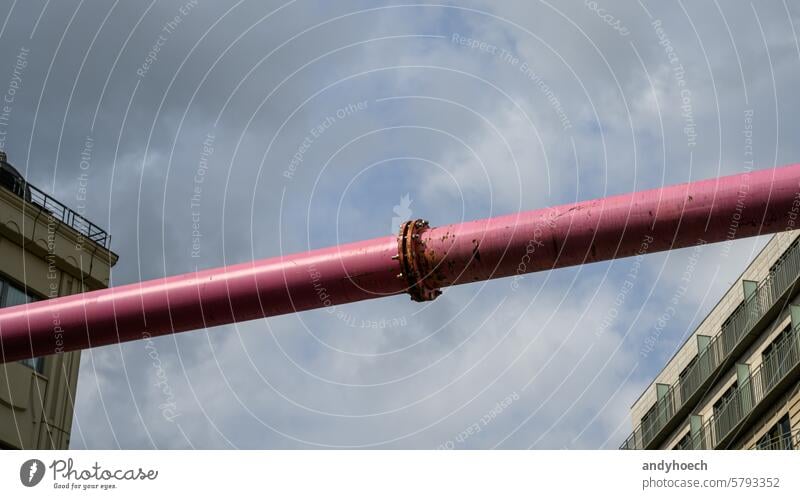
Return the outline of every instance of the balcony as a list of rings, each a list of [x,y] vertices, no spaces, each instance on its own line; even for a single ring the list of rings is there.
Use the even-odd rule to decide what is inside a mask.
[[[657,448],[676,427],[687,417],[692,409],[719,374],[732,366],[738,356],[746,350],[767,324],[775,318],[783,308],[787,299],[794,294],[794,289],[800,275],[800,239],[795,239],[775,264],[770,273],[741,304],[722,325],[721,330],[699,354],[694,362],[655,404],[654,408],[619,448],[625,450]]]
[[[795,450],[800,448],[800,430],[776,436],[773,438],[760,441],[749,448],[748,450]]]
[[[800,326],[776,346],[773,350],[738,388],[732,398],[709,418],[698,433],[693,436],[694,449],[727,449],[739,435],[739,430],[765,412],[771,405],[800,374]],[[774,445],[786,445],[785,441]]]
[[[57,221],[68,226],[90,241],[105,249],[110,249],[110,235],[105,231],[49,195],[27,182],[9,166],[0,171],[0,185],[7,190],[50,215]]]

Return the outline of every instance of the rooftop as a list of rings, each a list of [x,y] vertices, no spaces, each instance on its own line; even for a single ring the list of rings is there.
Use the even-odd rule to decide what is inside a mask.
[[[70,227],[84,237],[105,249],[110,249],[110,235],[104,230],[51,196],[26,181],[22,175],[8,162],[5,152],[0,151],[0,186],[54,217],[57,220]]]

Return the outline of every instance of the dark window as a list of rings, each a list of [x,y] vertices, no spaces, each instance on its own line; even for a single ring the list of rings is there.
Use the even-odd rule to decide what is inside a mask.
[[[796,271],[792,271],[792,264],[783,270],[782,267],[789,257],[796,252],[800,239],[795,239],[791,244],[769,269],[769,286],[771,294],[775,294],[780,293],[787,288],[796,277]],[[773,296],[773,299],[777,299],[777,296]]]
[[[738,388],[738,383],[735,383],[728,388],[713,405],[713,410],[716,417],[735,396]]]
[[[652,406],[642,418],[641,420],[642,438],[645,446],[649,443],[655,435],[657,428],[657,412],[658,402]]]
[[[791,324],[786,326],[762,352],[762,358],[766,358],[770,356],[775,349],[781,345],[784,340],[790,336],[792,332]]]
[[[735,320],[737,316],[744,307],[746,303],[746,297],[730,314],[726,320],[722,323],[722,329],[726,329],[731,326],[731,323]]]
[[[793,450],[790,420],[787,413],[768,431],[759,439],[756,445],[756,449],[767,450]]]
[[[769,270],[769,275],[772,276],[775,274],[778,269],[786,259],[788,254],[797,246],[800,239],[796,239],[790,245],[772,265]]]
[[[725,356],[734,349],[742,334],[746,318],[744,314],[746,305],[748,304],[748,300],[744,299],[731,313],[721,326],[721,333],[716,341],[722,341],[722,352]]]
[[[793,335],[793,330],[791,325],[786,326],[762,352],[762,378],[767,387],[771,387],[782,378],[790,364],[786,356],[791,353],[785,346]]]
[[[768,271],[769,276],[773,276],[782,262],[782,259],[778,259],[769,269],[769,273]]]
[[[695,391],[696,387],[695,379],[698,376],[692,372],[697,362],[699,356],[695,356],[681,372],[679,375],[679,382],[681,397],[681,402],[685,402],[688,398]]]
[[[694,449],[692,436],[691,435],[691,431],[688,431],[681,439],[673,448],[673,450],[690,450]]]
[[[692,358],[692,359],[684,369],[679,375],[679,380],[683,381],[687,376],[690,372],[696,363],[698,357],[696,356]]]
[[[38,299],[28,294],[19,287],[9,282],[0,276],[0,308],[24,304]],[[20,363],[29,367],[40,373],[44,373],[44,358],[39,357],[20,361]]]
[[[24,291],[9,283],[5,283],[4,295],[2,305],[4,307],[9,307],[27,303],[32,300]]]
[[[738,383],[734,383],[731,387],[727,389],[713,405],[714,422],[717,441],[722,440],[732,429],[742,416],[738,390]]]

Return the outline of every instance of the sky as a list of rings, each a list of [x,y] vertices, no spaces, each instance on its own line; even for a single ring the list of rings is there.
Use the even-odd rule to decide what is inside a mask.
[[[616,1],[468,1],[433,3],[381,1],[222,1],[0,0],[0,92],[12,98],[0,136],[10,161],[32,183],[74,208],[86,188],[86,216],[112,234],[112,249],[121,256],[111,276],[115,285],[391,234],[401,220],[420,217],[439,225],[797,162],[800,7],[784,0],[744,2]],[[769,239],[764,237],[528,275],[513,289],[507,279],[455,287],[424,307],[403,296],[261,320],[86,351],[82,356],[71,444],[76,449],[268,449],[272,448],[557,449],[617,448],[632,430],[629,407]],[[679,314],[667,313],[676,298]]]

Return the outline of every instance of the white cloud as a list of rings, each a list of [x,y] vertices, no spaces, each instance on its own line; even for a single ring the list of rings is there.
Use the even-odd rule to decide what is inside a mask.
[[[280,4],[253,4],[230,11],[222,3],[200,7],[173,37],[131,101],[138,66],[174,5],[160,4],[132,29],[144,9],[128,5],[110,17],[81,77],[61,136],[65,107],[62,82],[70,82],[100,20],[81,12],[58,55],[55,41],[74,5],[51,5],[32,44],[33,61],[14,118],[11,157],[37,183],[57,178],[58,193],[69,205],[77,180],[76,157],[87,133],[94,134],[97,147],[91,174],[90,217],[111,229],[121,259],[113,279],[119,283],[292,251],[387,233],[399,198],[409,193],[414,215],[444,223],[741,171],[743,109],[755,109],[756,166],[793,161],[798,53],[786,13],[781,5],[721,5],[734,36],[735,50],[719,11],[712,5],[684,5],[688,14],[650,2],[644,6],[661,21],[686,71],[699,138],[696,147],[687,147],[679,86],[645,9],[608,1],[606,5],[631,31],[622,37],[580,2],[571,5],[473,1],[440,7],[405,6],[376,10],[375,2],[297,3],[257,22]],[[633,293],[599,338],[596,325],[612,307],[631,260],[531,276],[516,293],[504,281],[454,288],[425,309],[401,297],[340,308],[341,317],[318,311],[155,341],[180,416],[173,423],[164,418],[165,394],[154,383],[158,372],[141,343],[105,348],[84,355],[73,438],[76,447],[274,447],[337,446],[438,447],[477,422],[481,432],[457,444],[467,447],[615,447],[630,429],[627,409],[683,337],[735,278],[763,240],[740,242],[721,263],[718,248],[707,247],[681,313],[661,339],[658,354],[641,363],[638,351],[673,292],[691,249],[647,258]],[[216,138],[203,197],[203,258],[187,259],[191,223],[187,207],[203,139],[213,129]],[[336,110],[363,100],[368,109],[339,120],[313,141],[292,180],[282,175],[306,136]],[[25,38],[40,11],[19,5],[2,40]],[[453,43],[454,32],[498,48],[494,53]],[[402,319],[401,327],[380,329],[359,326],[387,319]],[[513,393],[519,398],[487,421],[484,416]],[[33,134],[31,117],[41,90],[44,103]],[[16,45],[0,45],[0,61],[12,61]],[[752,8],[766,28],[768,58]],[[47,64],[56,55],[51,80],[44,86]],[[98,125],[92,133],[87,125],[99,105]],[[31,159],[23,166],[28,137],[33,141]],[[109,85],[101,103],[97,98],[108,75]]]

